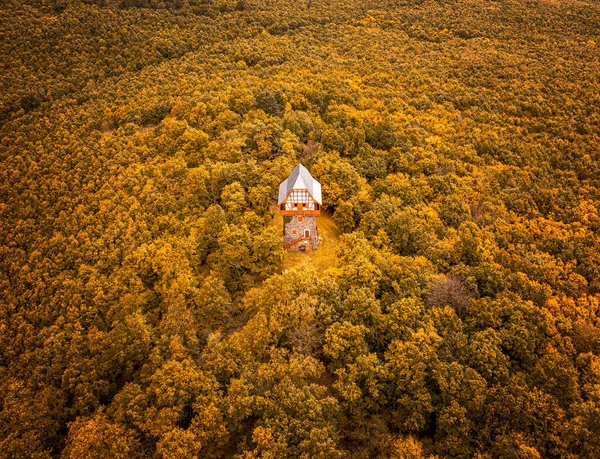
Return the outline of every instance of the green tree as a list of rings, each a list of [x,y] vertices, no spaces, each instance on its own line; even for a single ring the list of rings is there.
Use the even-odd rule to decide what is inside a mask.
[[[354,229],[355,225],[354,212],[353,207],[351,203],[347,201],[338,202],[334,215],[334,220],[336,224],[341,231],[345,233],[350,232]]]

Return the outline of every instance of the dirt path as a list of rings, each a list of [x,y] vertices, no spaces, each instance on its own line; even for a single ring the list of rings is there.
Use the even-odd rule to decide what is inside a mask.
[[[282,267],[283,271],[293,268],[303,266],[312,266],[320,273],[337,265],[337,260],[335,252],[341,233],[336,226],[334,222],[330,211],[322,211],[320,216],[317,219],[317,224],[319,235],[323,241],[315,252],[286,252]],[[283,220],[276,205],[273,210],[275,215],[271,223],[283,231]]]

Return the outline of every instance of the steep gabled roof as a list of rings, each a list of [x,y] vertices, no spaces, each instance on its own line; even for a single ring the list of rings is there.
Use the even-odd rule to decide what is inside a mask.
[[[288,177],[279,185],[279,192],[278,205],[285,201],[293,189],[306,189],[317,203],[322,204],[321,184],[314,179],[306,168],[299,163],[292,171]]]

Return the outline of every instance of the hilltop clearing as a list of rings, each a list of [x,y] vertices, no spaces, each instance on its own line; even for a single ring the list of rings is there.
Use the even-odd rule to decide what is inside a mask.
[[[294,268],[312,266],[319,273],[323,273],[328,269],[337,266],[337,261],[336,250],[341,232],[336,226],[330,211],[322,211],[318,219],[318,224],[319,236],[322,241],[317,251],[301,252],[286,252],[282,265],[282,271]],[[283,228],[283,220],[277,211],[277,206],[271,207],[274,214],[271,224],[280,230]]]

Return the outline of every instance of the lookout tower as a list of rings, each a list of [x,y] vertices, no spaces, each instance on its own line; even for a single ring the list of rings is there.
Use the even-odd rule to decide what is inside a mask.
[[[279,193],[278,204],[284,220],[284,249],[295,251],[315,250],[319,243],[316,220],[320,213],[320,208],[322,201],[321,184],[315,180],[303,165],[298,164],[284,181],[279,185]]]

